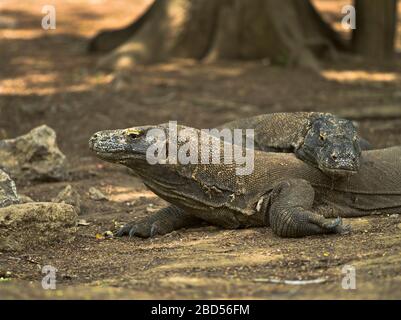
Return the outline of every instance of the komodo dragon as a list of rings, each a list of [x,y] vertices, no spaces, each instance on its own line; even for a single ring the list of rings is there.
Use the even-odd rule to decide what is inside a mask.
[[[180,228],[199,225],[202,221],[226,228],[238,228],[270,226],[277,235],[284,237],[297,237],[328,233],[340,233],[347,230],[339,217],[353,217],[369,215],[375,212],[390,213],[401,212],[401,147],[396,147],[362,152],[364,159],[358,174],[350,176],[346,179],[333,180],[316,168],[310,166],[289,153],[271,153],[258,151],[254,151],[254,169],[250,175],[237,175],[237,164],[171,164],[167,162],[151,165],[147,160],[146,151],[156,144],[165,145],[169,139],[168,123],[154,126],[148,126],[98,132],[92,136],[89,142],[90,149],[101,159],[129,167],[139,176],[147,187],[171,205],[136,223],[129,223],[117,232],[117,236],[127,235],[131,236],[150,237],[159,234],[165,234]],[[219,138],[201,135],[198,130],[192,129],[198,139],[193,138],[186,142],[178,143],[180,149],[185,143],[191,147],[210,146],[211,155],[218,151],[208,141]],[[220,151],[225,147],[224,142],[219,140]],[[179,130],[187,128],[179,125]],[[234,148],[240,148],[244,151],[241,147],[230,145]]]
[[[366,150],[370,149],[370,144],[365,140],[359,137],[356,129],[352,121],[340,118],[330,113],[310,112],[296,112],[292,113],[279,113],[265,114],[226,123],[216,129],[243,129],[243,138],[245,138],[245,129],[254,129],[254,145],[255,149],[263,151],[294,153],[297,157],[313,166],[317,167],[323,172],[328,175],[340,177],[355,173],[359,170],[361,150]]]

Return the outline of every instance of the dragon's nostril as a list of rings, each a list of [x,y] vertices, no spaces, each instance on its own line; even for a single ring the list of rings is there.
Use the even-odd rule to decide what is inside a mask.
[[[333,160],[337,160],[338,157],[336,153],[333,153],[331,156]]]

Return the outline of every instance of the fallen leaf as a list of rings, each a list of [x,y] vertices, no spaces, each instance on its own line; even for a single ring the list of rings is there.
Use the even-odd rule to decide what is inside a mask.
[[[103,240],[105,238],[102,234],[98,233],[95,235],[95,238],[98,240]]]

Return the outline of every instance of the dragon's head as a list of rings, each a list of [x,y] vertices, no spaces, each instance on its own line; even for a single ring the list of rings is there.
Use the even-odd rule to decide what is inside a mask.
[[[334,176],[346,176],[355,173],[359,170],[361,152],[360,141],[355,127],[352,121],[339,118],[332,116],[325,115],[314,120],[306,135],[303,144],[295,151],[300,157],[316,166],[326,174]]]

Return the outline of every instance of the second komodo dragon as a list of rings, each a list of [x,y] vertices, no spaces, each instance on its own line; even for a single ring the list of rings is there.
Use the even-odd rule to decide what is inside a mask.
[[[369,142],[359,137],[356,129],[352,121],[340,118],[330,113],[310,112],[296,112],[292,113],[280,113],[264,114],[248,118],[241,119],[221,125],[218,129],[243,129],[243,138],[246,138],[245,133],[245,129],[254,129],[254,148],[262,151],[275,152],[293,153],[300,159],[318,168],[327,175],[341,177],[356,173],[359,169],[360,163],[361,150],[366,150],[370,148]]]
[[[165,234],[180,228],[199,225],[204,222],[226,228],[269,227],[278,235],[284,237],[298,237],[310,235],[330,233],[340,233],[347,229],[338,217],[349,217],[366,216],[378,211],[384,213],[401,213],[401,147],[397,147],[363,152],[364,161],[358,173],[347,178],[334,180],[317,169],[305,163],[290,153],[274,153],[254,151],[254,170],[249,175],[237,175],[237,164],[174,164],[164,163],[150,164],[147,159],[147,150],[156,144],[161,145],[167,143],[169,136],[168,123],[154,126],[148,126],[98,132],[91,137],[89,145],[99,158],[129,167],[139,176],[147,187],[171,205],[135,223],[128,223],[116,234],[144,237],[149,237],[159,234]],[[191,129],[195,132],[196,138],[179,144],[179,148],[185,143],[195,148],[209,144],[210,140],[219,138],[201,135],[199,130]],[[219,151],[210,144],[210,154],[222,151],[225,143],[219,140]],[[180,125],[178,130],[189,129]]]

